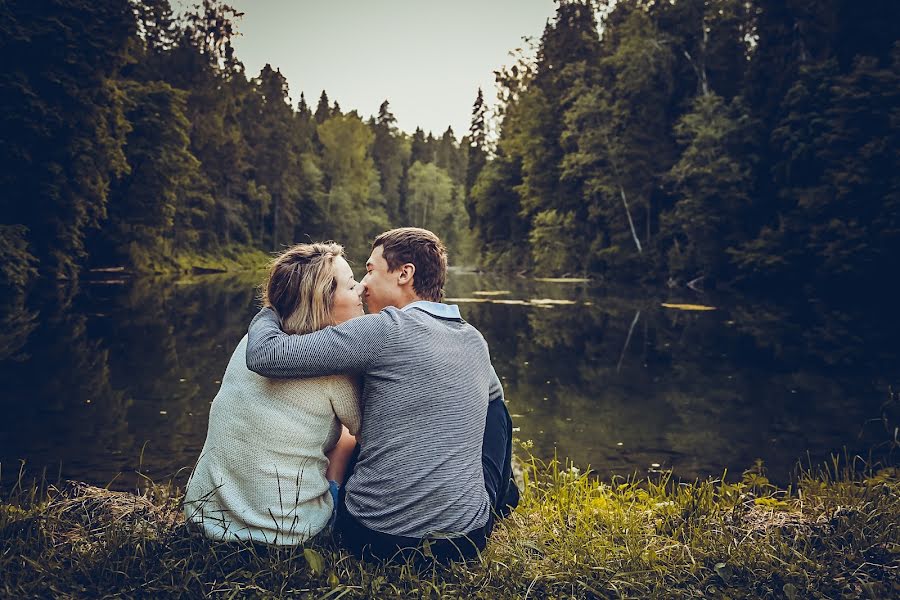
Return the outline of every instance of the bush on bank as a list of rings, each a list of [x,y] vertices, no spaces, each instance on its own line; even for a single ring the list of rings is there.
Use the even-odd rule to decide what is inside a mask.
[[[180,492],[170,485],[152,485],[138,494],[109,491],[77,483],[45,488],[18,482],[0,504],[0,597],[146,597],[173,596],[369,598],[541,598],[548,597],[603,598],[663,597],[668,598],[882,598],[900,595],[900,470],[889,468],[874,471],[841,464],[801,476],[795,489],[779,489],[769,483],[759,465],[746,472],[739,483],[711,479],[687,484],[669,478],[602,481],[554,461],[546,465],[533,462],[523,470],[524,488],[520,507],[496,529],[480,561],[446,566],[410,563],[391,565],[360,562],[339,548],[328,535],[321,535],[304,548],[270,550],[211,542],[185,528],[180,509]]]

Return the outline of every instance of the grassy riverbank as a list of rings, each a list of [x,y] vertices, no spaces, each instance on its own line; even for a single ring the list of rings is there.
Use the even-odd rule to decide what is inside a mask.
[[[271,259],[272,255],[254,247],[236,244],[219,247],[214,251],[184,251],[168,255],[152,255],[136,251],[131,255],[131,259],[120,265],[96,268],[91,272],[98,274],[171,275],[190,275],[194,274],[257,271],[264,269]]]
[[[528,598],[561,597],[592,598],[647,597],[682,598],[883,598],[900,595],[900,473],[897,469],[863,470],[837,464],[814,475],[804,475],[795,489],[777,490],[757,468],[746,473],[739,484],[712,480],[681,485],[671,480],[603,482],[553,463],[527,468],[521,506],[494,533],[481,562],[433,568],[364,564],[350,557],[325,536],[307,547],[263,553],[202,539],[183,528],[177,491],[167,486],[152,486],[140,495],[111,492],[79,484],[46,490],[20,483],[0,506],[0,595],[7,597],[151,597],[170,596],[380,598],[403,597]]]
[[[259,270],[264,269],[273,256],[254,247],[238,245],[229,245],[214,253],[183,253],[175,256],[175,271],[182,273],[207,272],[225,272]]]

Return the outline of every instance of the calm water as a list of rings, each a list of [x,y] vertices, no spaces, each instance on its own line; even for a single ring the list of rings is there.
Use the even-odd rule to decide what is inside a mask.
[[[737,298],[662,291],[612,290],[584,283],[545,282],[454,273],[446,291],[488,339],[497,372],[503,380],[518,437],[538,458],[567,457],[581,468],[591,465],[602,477],[671,468],[683,478],[737,474],[761,457],[775,480],[785,481],[799,458],[817,461],[844,447],[859,453],[889,438],[882,414],[896,412],[888,390],[900,380],[897,319],[874,310],[854,316],[808,302],[791,310],[750,303]],[[0,469],[0,485],[11,483],[24,459],[29,470],[127,488],[139,481],[138,470],[157,481],[176,475],[182,482],[204,443],[209,407],[228,359],[255,310],[254,277],[206,276],[192,282],[160,280],[85,282],[74,296],[46,296],[0,315]],[[661,307],[661,302],[688,302],[716,306],[716,311],[692,312]]]

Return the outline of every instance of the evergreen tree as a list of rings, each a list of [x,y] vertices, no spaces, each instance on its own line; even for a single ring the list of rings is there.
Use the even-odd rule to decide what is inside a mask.
[[[380,106],[377,118],[372,126],[374,133],[374,139],[372,149],[372,157],[379,174],[380,187],[386,206],[388,221],[393,224],[398,224],[406,222],[401,194],[401,184],[408,159],[398,130],[396,126],[396,119],[390,110],[389,102],[385,100]]]
[[[468,136],[468,145],[466,146],[467,158],[464,188],[466,208],[470,218],[470,226],[475,226],[475,204],[472,198],[472,189],[487,160],[486,106],[481,88],[479,87],[472,109],[472,118]]]
[[[587,67],[595,63],[599,52],[599,40],[593,7],[590,2],[572,1],[559,4],[555,19],[546,26],[540,43],[533,77],[521,95],[518,111],[521,121],[521,134],[509,148],[522,156],[522,184],[519,190],[522,208],[529,218],[541,210],[557,208],[567,209],[575,191],[570,181],[561,181],[560,174],[564,152],[560,142],[563,130],[563,116],[572,104],[571,88],[586,75]]]
[[[763,228],[759,236],[733,254],[745,276],[791,279],[810,282],[818,287],[844,291],[869,285],[878,278],[898,246],[899,217],[897,167],[899,163],[897,126],[899,49],[889,67],[880,67],[875,57],[859,57],[848,74],[841,74],[839,63],[834,59],[802,68],[800,76],[783,101],[785,115],[772,134],[772,143],[780,150],[773,177],[782,197],[776,225]]]
[[[153,55],[158,55],[172,49],[177,42],[180,32],[174,16],[169,0],[143,0],[139,2],[130,2],[135,15],[137,27],[137,34],[143,43],[143,48],[146,54]]]
[[[433,150],[426,137],[423,130],[419,127],[417,127],[412,137],[411,144],[411,148],[410,163],[418,162],[427,163],[433,162],[434,158]]]
[[[448,127],[441,138],[435,142],[435,164],[440,168],[445,170],[451,177],[456,184],[464,185],[465,175],[465,156],[462,149],[457,142],[452,127]]]
[[[479,89],[468,134],[458,143],[450,127],[438,139],[418,128],[412,136],[399,132],[387,101],[367,124],[322,93],[313,112],[302,95],[294,111],[283,75],[268,65],[249,82],[231,44],[241,13],[220,0],[203,0],[175,19],[169,0],[34,3],[10,0],[0,10],[0,53],[15,60],[0,72],[0,186],[0,248],[8,259],[0,271],[0,287],[22,305],[21,291],[40,273],[51,278],[74,278],[83,264],[124,263],[151,270],[180,252],[215,251],[232,242],[273,249],[305,237],[339,237],[353,254],[365,254],[371,236],[391,225],[414,223],[438,230],[458,256],[470,253],[474,235],[483,247],[481,261],[497,269],[599,274],[620,279],[752,281],[758,289],[777,289],[773,282],[803,283],[818,290],[857,290],[884,279],[900,249],[900,113],[900,3],[883,0],[794,0],[564,1],[547,24],[533,59],[519,48],[513,65],[496,71],[500,100],[493,114],[499,137],[489,140],[486,105]],[[461,225],[465,209],[472,232]]]
[[[27,1],[11,0],[0,11],[0,55],[16,58],[0,70],[0,127],[5,141],[0,146],[0,184],[3,188],[0,210],[4,235],[15,236],[4,243],[20,248],[27,238],[26,263],[37,257],[42,273],[51,277],[76,278],[84,251],[85,235],[105,219],[109,182],[128,169],[122,148],[129,127],[123,115],[121,93],[114,78],[127,61],[128,42],[136,33],[135,19],[126,0],[89,3],[72,0],[60,0],[49,5]]]
[[[741,224],[748,209],[752,182],[749,159],[740,153],[746,146],[742,137],[747,117],[739,112],[739,107],[728,107],[720,96],[709,93],[696,97],[692,111],[683,116],[675,128],[677,139],[683,150],[680,159],[672,168],[668,177],[675,195],[675,207],[667,214],[665,232],[671,244],[668,256],[669,274],[685,281],[706,277],[708,283],[721,280],[728,267],[727,249],[733,248],[743,241]]]
[[[314,118],[317,124],[321,124],[331,116],[331,109],[329,105],[329,100],[325,90],[323,90],[321,94],[314,114]]]
[[[122,84],[126,116],[132,127],[127,139],[126,157],[130,167],[128,174],[113,183],[110,192],[108,218],[91,247],[92,261],[130,265],[140,269],[152,269],[163,259],[172,257],[174,242],[172,235],[178,210],[179,190],[189,186],[191,181],[201,178],[200,163],[190,152],[189,124],[186,114],[187,93],[175,89],[163,82],[142,83],[131,81]]]
[[[567,205],[578,221],[589,225],[584,231],[589,271],[614,271],[617,276],[634,279],[646,276],[654,266],[642,256],[651,250],[650,243],[656,218],[653,207],[663,176],[671,165],[674,149],[666,112],[659,107],[668,107],[673,89],[672,71],[673,55],[645,11],[623,2],[618,4],[610,17],[617,25],[614,36],[605,37],[597,70],[585,64],[583,68],[569,70],[573,83],[569,97],[571,105],[564,115],[565,126],[561,139],[566,150],[561,177],[583,200],[582,207]]]
[[[303,92],[301,92],[300,101],[299,99],[297,110],[297,114],[301,121],[307,121],[312,119],[312,113],[306,101],[305,96]]]
[[[250,139],[252,150],[253,175],[257,185],[264,185],[271,198],[271,214],[266,223],[270,241],[269,246],[273,251],[294,242],[295,229],[303,217],[300,212],[301,198],[299,176],[303,172],[300,167],[300,150],[297,146],[297,138],[293,135],[295,130],[294,116],[290,107],[287,82],[282,74],[267,64],[253,82],[256,94],[260,100],[257,114],[251,116],[255,121],[257,126]]]

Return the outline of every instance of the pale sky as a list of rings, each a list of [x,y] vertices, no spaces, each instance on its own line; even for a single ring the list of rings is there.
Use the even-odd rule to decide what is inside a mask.
[[[482,87],[487,101],[493,105],[496,94],[493,71],[514,61],[507,53],[522,46],[523,35],[539,39],[547,20],[555,14],[556,5],[553,0],[232,0],[228,3],[245,15],[237,24],[241,35],[233,41],[238,58],[244,63],[248,77],[256,76],[267,62],[282,71],[288,82],[294,107],[303,91],[313,111],[323,88],[333,104],[336,99],[345,113],[355,108],[364,119],[377,113],[380,103],[387,98],[400,128],[410,133],[418,126],[438,137],[451,124],[458,139],[467,132],[478,87]]]

